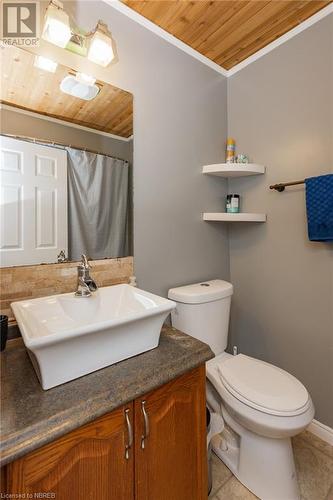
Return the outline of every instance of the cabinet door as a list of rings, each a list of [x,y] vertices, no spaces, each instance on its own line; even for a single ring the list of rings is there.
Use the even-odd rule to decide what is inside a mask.
[[[203,366],[190,372],[135,401],[135,466],[136,500],[200,500],[207,499],[206,425],[205,402],[205,367]]]
[[[120,408],[74,431],[10,464],[7,468],[7,493],[24,493],[26,498],[37,498],[36,493],[51,493],[47,498],[53,498],[60,500],[128,500],[134,499],[134,449],[129,449],[126,459],[125,451],[129,441],[128,425],[126,418],[133,424],[133,402],[125,407]]]

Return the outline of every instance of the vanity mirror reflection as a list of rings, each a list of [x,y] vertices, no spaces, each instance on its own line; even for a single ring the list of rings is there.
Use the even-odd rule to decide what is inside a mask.
[[[80,73],[16,47],[1,48],[1,164],[0,168],[1,206],[1,220],[0,265],[4,267],[79,260],[82,252],[92,259],[116,258],[133,255],[132,240],[133,97],[130,93],[101,81],[95,81],[91,76]]]

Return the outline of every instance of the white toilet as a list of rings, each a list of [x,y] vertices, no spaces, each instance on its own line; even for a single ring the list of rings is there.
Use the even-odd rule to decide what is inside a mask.
[[[174,327],[208,344],[217,356],[206,364],[207,378],[207,403],[211,410],[222,414],[225,424],[224,431],[213,438],[213,450],[241,482],[256,495],[263,500],[295,500],[300,498],[290,438],[305,429],[314,417],[314,408],[309,394],[304,386],[294,377],[282,369],[243,354],[231,355],[225,352],[227,344],[230,307],[233,285],[221,279],[170,289],[168,297],[177,303],[177,308],[172,311],[172,323]]]

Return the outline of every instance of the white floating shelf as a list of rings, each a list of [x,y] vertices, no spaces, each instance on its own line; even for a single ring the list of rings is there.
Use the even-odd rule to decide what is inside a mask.
[[[236,177],[265,174],[265,166],[257,164],[251,163],[244,164],[234,163],[223,163],[217,164],[207,165],[203,167],[202,173],[205,174],[218,176],[223,177]]]
[[[203,221],[229,222],[266,222],[266,218],[267,218],[266,214],[258,213],[220,213],[203,213]]]

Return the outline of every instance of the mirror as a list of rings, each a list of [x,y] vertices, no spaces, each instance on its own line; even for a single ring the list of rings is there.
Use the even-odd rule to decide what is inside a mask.
[[[78,260],[83,252],[91,259],[115,258],[133,255],[133,214],[132,183],[133,153],[133,95],[102,81],[94,81],[92,77],[75,71],[15,47],[1,48],[1,163],[0,167],[1,207],[0,263],[2,267]]]

